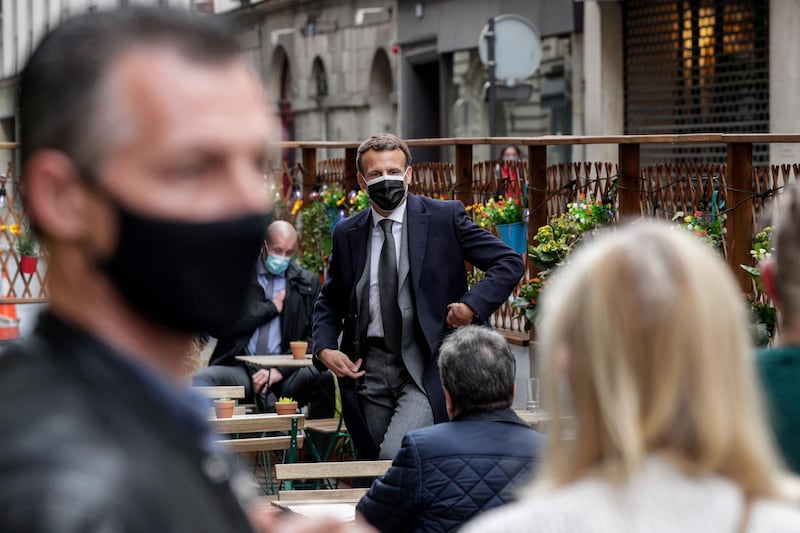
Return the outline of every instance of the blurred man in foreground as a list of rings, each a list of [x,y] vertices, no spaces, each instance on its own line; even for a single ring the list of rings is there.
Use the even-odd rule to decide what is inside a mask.
[[[273,128],[260,81],[240,59],[236,42],[221,22],[157,8],[92,13],[71,19],[45,37],[21,74],[19,105],[24,188],[27,213],[48,251],[50,304],[30,338],[0,354],[0,396],[21,408],[0,410],[0,531],[59,532],[252,531],[246,510],[253,487],[236,475],[229,461],[212,447],[205,415],[178,385],[195,333],[223,326],[240,312],[267,224],[263,166],[267,143]],[[255,518],[265,531],[274,526],[274,516],[264,512]]]

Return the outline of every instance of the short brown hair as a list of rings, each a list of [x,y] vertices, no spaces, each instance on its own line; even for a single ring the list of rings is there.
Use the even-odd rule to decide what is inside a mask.
[[[363,154],[370,150],[381,151],[391,151],[399,149],[404,153],[406,160],[406,168],[411,164],[411,156],[410,151],[407,145],[403,140],[392,134],[380,134],[372,136],[361,144],[357,150],[356,163],[357,169],[359,173],[364,174],[362,166],[362,160]]]

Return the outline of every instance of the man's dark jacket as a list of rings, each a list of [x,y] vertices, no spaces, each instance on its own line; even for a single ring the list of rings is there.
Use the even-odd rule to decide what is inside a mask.
[[[320,289],[319,276],[300,267],[296,262],[292,260],[286,272],[286,290],[281,315],[281,349],[284,354],[290,353],[289,342],[300,340],[311,341],[311,319],[314,303]],[[209,360],[209,365],[225,365],[230,366],[239,364],[235,357],[246,353],[247,344],[254,333],[259,327],[279,315],[278,311],[271,299],[267,299],[263,289],[254,278],[248,288],[247,305],[245,311],[237,322],[225,330],[208,332],[219,340]],[[281,367],[281,372],[285,379],[298,369]]]
[[[486,323],[494,311],[505,301],[524,273],[524,266],[520,256],[490,233],[476,225],[469,219],[461,202],[436,200],[409,194],[404,222],[407,226],[410,275],[416,313],[416,339],[425,355],[423,385],[428,396],[436,423],[447,421],[447,417],[437,364],[439,346],[446,333],[447,304],[461,301],[467,304],[477,313],[476,323]],[[368,323],[368,309],[359,316],[356,294],[356,285],[364,270],[367,257],[367,244],[372,237],[371,208],[338,223],[334,230],[328,275],[314,309],[313,348],[315,366],[322,371],[325,367],[316,355],[323,349],[339,349],[353,361],[366,356],[366,327]],[[367,423],[360,409],[355,380],[340,377],[339,381],[345,421],[360,455],[365,459],[378,458],[378,448],[367,428]],[[468,291],[465,260],[485,272],[485,277]],[[340,348],[339,333],[343,333]]]
[[[73,328],[48,313],[41,318],[34,335],[0,353],[0,391],[9,404],[0,410],[0,532],[80,533],[101,531],[138,532],[188,532],[251,531],[247,518],[230,485],[230,463],[205,448],[209,439],[204,416],[165,401],[143,374],[132,372],[132,363],[91,336]],[[181,416],[190,411],[195,417]]]
[[[472,413],[457,417],[451,422],[416,430],[406,435],[390,469],[376,481],[356,508],[371,524],[382,532],[453,532],[479,513],[515,500],[519,489],[532,477],[544,438],[507,408],[485,413]]]

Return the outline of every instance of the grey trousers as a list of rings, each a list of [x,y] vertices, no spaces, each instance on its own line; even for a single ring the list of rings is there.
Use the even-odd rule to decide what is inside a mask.
[[[365,374],[358,387],[359,400],[372,438],[380,446],[379,459],[393,459],[401,446],[403,436],[412,430],[432,425],[434,421],[431,406],[426,394],[413,380],[406,369],[401,357],[387,351],[382,347],[370,344],[364,363]]]

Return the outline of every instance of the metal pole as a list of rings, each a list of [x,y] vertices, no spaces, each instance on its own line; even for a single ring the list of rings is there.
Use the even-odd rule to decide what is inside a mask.
[[[496,137],[496,95],[495,64],[495,25],[494,16],[488,20],[488,31],[486,35],[486,39],[488,51],[489,100],[489,137]]]

